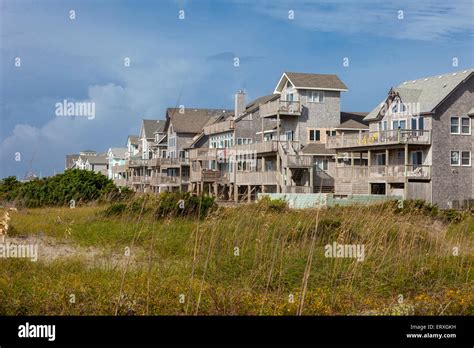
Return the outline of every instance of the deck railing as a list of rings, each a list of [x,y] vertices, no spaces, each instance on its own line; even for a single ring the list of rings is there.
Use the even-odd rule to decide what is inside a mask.
[[[260,117],[266,117],[275,116],[279,113],[281,115],[292,115],[297,116],[301,115],[301,105],[299,101],[287,101],[278,99],[278,100],[271,101],[260,105]]]
[[[400,129],[398,130],[390,130],[375,132],[364,132],[353,134],[340,135],[327,137],[327,142],[326,147],[329,149],[347,148],[356,147],[366,147],[376,145],[405,144],[410,144],[429,145],[431,142],[431,132],[426,130],[416,130]]]
[[[407,165],[405,168],[405,165],[377,165],[375,166],[345,166],[336,168],[336,177],[344,179],[353,179],[368,178],[373,179],[382,178],[403,179],[406,177],[412,179],[418,179],[429,180],[431,177],[431,165]]]

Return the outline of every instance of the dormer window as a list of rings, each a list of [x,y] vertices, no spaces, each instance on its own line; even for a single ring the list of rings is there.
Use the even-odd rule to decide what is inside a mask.
[[[397,101],[393,103],[392,102],[391,111],[391,112],[395,114],[399,113],[403,113],[406,112],[407,109],[405,103],[404,105],[401,101]]]

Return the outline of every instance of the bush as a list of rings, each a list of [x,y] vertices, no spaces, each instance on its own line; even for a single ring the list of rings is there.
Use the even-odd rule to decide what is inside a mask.
[[[114,201],[126,199],[131,195],[130,189],[119,189],[112,181],[102,174],[91,171],[74,169],[63,172],[55,176],[42,179],[37,179],[22,183],[11,177],[3,179],[0,183],[0,199],[8,201],[14,201],[17,205],[29,207],[29,208],[47,206],[62,206],[69,205],[72,200],[77,204],[95,201]]]
[[[194,196],[187,192],[167,192],[159,194],[159,202],[155,214],[157,217],[176,216],[199,216],[204,217],[209,213],[211,209],[215,207],[215,200],[213,197],[206,195],[198,196]]]
[[[264,210],[269,210],[277,212],[282,212],[286,210],[287,210],[288,206],[287,202],[283,199],[272,199],[268,196],[263,196],[259,201],[258,203],[259,207],[266,209]]]

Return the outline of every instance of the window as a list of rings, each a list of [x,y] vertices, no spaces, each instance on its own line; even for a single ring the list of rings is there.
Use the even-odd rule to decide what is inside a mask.
[[[422,151],[415,151],[410,155],[412,155],[411,157],[412,165],[422,165],[423,161],[422,155]]]
[[[285,132],[286,136],[286,140],[289,141],[293,141],[294,139],[294,132],[292,131],[287,131]]]
[[[328,159],[315,158],[314,165],[317,171],[318,170],[327,171],[328,169]]]
[[[309,130],[309,141],[320,141],[320,130]]]
[[[406,105],[399,101],[395,102],[393,102],[391,108],[391,112],[394,113],[401,113],[406,112],[407,108],[406,109]]]
[[[393,130],[402,129],[406,129],[406,120],[393,120],[392,123],[392,128]]]
[[[471,152],[469,151],[462,151],[461,154],[461,165],[464,166],[470,166],[471,164]]]
[[[326,133],[327,136],[336,136],[336,131],[334,130],[331,131],[327,130]]]
[[[470,118],[464,117],[462,118],[461,119],[461,134],[471,135],[471,131]]]
[[[383,154],[376,154],[376,161],[377,165],[386,165],[386,157],[385,153]]]
[[[451,151],[451,166],[459,166],[460,164],[459,151]]]
[[[308,98],[309,100],[307,101],[312,102],[320,103],[324,102],[324,92],[322,91],[309,91]]]
[[[459,134],[459,117],[451,117],[450,122],[451,134]]]

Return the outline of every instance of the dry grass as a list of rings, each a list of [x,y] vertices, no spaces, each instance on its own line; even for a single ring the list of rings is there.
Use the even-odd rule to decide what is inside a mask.
[[[205,219],[176,218],[155,220],[147,214],[140,216],[128,214],[113,218],[103,218],[104,207],[30,209],[13,213],[9,234],[13,236],[43,234],[51,237],[59,243],[65,242],[84,247],[100,248],[123,256],[124,260],[118,267],[83,267],[87,261],[82,258],[61,258],[51,261],[0,260],[0,314],[20,314],[141,315],[150,314],[179,315],[189,314],[212,315],[287,315],[404,314],[437,315],[473,314],[474,290],[471,271],[474,255],[474,218],[470,216],[455,224],[449,224],[416,211],[399,213],[390,206],[353,207],[298,211],[272,211],[263,205],[254,204],[233,208],[220,208]],[[354,259],[324,257],[324,245],[335,242],[342,244],[364,244],[365,259],[362,263]],[[135,264],[130,266],[123,252],[126,247],[130,248]],[[74,305],[68,301],[72,293],[76,298]],[[457,256],[452,254],[455,247],[459,250]]]

